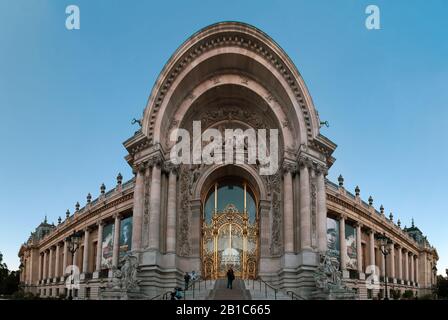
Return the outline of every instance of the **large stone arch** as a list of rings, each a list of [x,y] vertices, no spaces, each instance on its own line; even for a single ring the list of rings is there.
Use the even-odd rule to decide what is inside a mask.
[[[319,134],[319,120],[309,93],[299,73],[285,52],[269,37],[258,29],[245,24],[233,22],[225,22],[210,26],[193,35],[175,52],[162,71],[153,88],[144,113],[142,125],[142,130],[152,144],[159,143],[164,144],[164,133],[167,127],[171,126],[171,119],[181,104],[186,100],[195,98],[194,89],[206,78],[210,79],[210,85],[219,85],[219,74],[225,69],[237,70],[239,74],[248,76],[241,78],[240,84],[248,86],[250,79],[268,89],[261,95],[270,102],[275,102],[281,105],[290,124],[291,135],[295,137],[299,144],[306,145]],[[280,123],[286,119],[278,119]],[[297,145],[290,147],[296,149]]]

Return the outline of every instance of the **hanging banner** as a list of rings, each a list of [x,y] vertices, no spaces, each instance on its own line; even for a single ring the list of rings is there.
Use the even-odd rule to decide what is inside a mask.
[[[346,254],[346,265],[347,269],[351,269],[356,270],[357,268],[357,258],[356,237],[356,229],[350,225],[346,224],[345,228],[346,248],[345,252]]]
[[[132,240],[132,226],[133,228],[132,221],[133,223],[132,216],[122,220],[120,226],[120,260],[124,257],[127,252],[131,250]]]
[[[110,269],[112,266],[113,244],[114,224],[108,224],[103,227],[102,244],[102,250],[101,269]]]
[[[340,261],[340,251],[339,230],[339,221],[331,218],[327,217],[327,254],[338,261]]]

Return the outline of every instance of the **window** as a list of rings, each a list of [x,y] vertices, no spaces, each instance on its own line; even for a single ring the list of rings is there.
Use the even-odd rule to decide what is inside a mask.
[[[373,297],[373,293],[372,289],[367,289],[367,297],[368,299],[372,299]]]
[[[78,295],[78,289],[74,289],[74,297],[76,297],[77,299]]]
[[[90,289],[91,291],[90,287],[86,287],[85,290],[85,299],[88,299],[86,300],[90,299]]]

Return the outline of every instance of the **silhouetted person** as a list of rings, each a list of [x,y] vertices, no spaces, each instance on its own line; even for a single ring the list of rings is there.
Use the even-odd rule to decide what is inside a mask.
[[[187,273],[189,272],[186,272],[184,277],[185,283],[185,290],[189,289],[188,288],[188,285],[191,278],[191,276]]]
[[[232,268],[231,266],[227,272],[227,280],[228,280],[227,284],[227,288],[233,289],[232,288],[232,283],[235,278],[233,269]]]

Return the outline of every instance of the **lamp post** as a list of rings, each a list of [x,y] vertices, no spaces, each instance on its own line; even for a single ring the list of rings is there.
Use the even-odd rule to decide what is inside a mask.
[[[73,265],[75,252],[77,251],[80,245],[82,234],[80,231],[76,232],[75,229],[72,234],[66,238],[67,244],[67,249],[72,255],[71,279],[71,285],[69,289],[69,295],[68,299],[71,300],[73,299],[72,291],[74,282],[73,277],[73,271],[74,267]]]
[[[384,255],[385,263],[385,270],[387,266],[387,254],[388,256],[391,252],[391,247],[390,249],[389,245],[392,244],[392,240],[387,237],[386,236],[384,233],[383,235],[379,235],[378,238],[380,242],[380,249],[383,255]],[[384,300],[389,300],[388,296],[387,281],[387,275],[385,271],[384,281],[385,279],[385,295]]]

